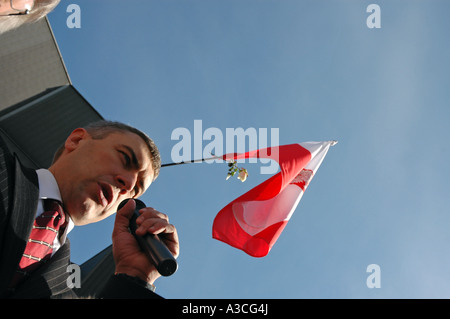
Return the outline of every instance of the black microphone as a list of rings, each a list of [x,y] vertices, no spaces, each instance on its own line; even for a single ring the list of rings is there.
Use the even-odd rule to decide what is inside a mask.
[[[130,220],[129,228],[131,233],[134,235],[141,248],[147,255],[156,267],[159,273],[163,276],[169,276],[176,272],[178,266],[177,262],[170,251],[159,237],[158,235],[150,234],[148,233],[142,236],[138,236],[135,232],[137,228],[136,220],[140,215],[139,210],[146,207],[146,206],[141,200],[133,199],[136,203],[136,208]],[[126,199],[119,204],[118,211],[127,203],[129,199]]]

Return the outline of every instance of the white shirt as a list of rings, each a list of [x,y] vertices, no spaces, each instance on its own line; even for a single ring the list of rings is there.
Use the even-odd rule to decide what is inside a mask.
[[[58,185],[53,175],[49,170],[45,169],[35,170],[38,176],[39,186],[39,195],[40,199],[38,205],[36,213],[36,217],[40,216],[44,211],[43,204],[43,200],[49,198],[57,200],[62,203],[62,200]],[[54,241],[53,246],[52,256],[65,242],[68,234],[73,228],[74,224],[70,217],[66,214],[65,216],[68,222],[68,223],[63,233],[56,237]]]

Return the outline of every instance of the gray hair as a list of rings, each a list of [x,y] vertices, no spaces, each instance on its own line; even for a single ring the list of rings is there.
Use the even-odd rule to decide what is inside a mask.
[[[152,139],[146,134],[140,130],[136,128],[126,124],[112,121],[101,120],[89,124],[84,127],[83,128],[90,134],[93,139],[102,139],[108,136],[109,134],[117,132],[130,132],[135,134],[139,136],[146,144],[151,155],[151,160],[152,166],[154,173],[153,181],[158,177],[161,166],[161,160],[160,153],[156,145]],[[58,159],[65,149],[64,144],[54,153],[53,164]]]
[[[33,8],[29,14],[20,15],[2,16],[0,18],[0,34],[4,33],[17,28],[24,24],[34,23],[43,18],[55,8],[59,4],[60,0],[36,0]]]

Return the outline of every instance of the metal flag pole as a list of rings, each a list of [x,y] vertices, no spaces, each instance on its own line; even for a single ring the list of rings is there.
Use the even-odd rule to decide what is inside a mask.
[[[182,162],[174,163],[170,163],[162,164],[161,167],[165,167],[179,165],[187,164],[191,163],[202,162],[209,160],[218,159],[223,159],[223,157],[219,156],[214,156],[212,157],[193,160]],[[330,145],[333,146],[337,144],[339,142],[336,140],[332,140],[331,142],[330,140]]]
[[[190,163],[203,162],[209,160],[218,159],[222,159],[222,157],[216,156],[212,157],[193,160],[175,163],[170,163],[162,164],[161,167],[173,166],[178,165],[188,164]]]

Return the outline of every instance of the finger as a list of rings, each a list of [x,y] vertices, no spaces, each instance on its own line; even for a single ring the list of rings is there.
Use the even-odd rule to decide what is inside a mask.
[[[123,231],[128,232],[129,222],[130,219],[133,214],[136,207],[136,204],[134,200],[129,200],[121,209],[117,211],[116,215],[115,224],[113,232],[114,235],[114,231],[121,232]]]
[[[168,223],[165,219],[157,218],[148,218],[143,221],[136,231],[137,234],[141,236],[145,234],[146,233],[156,234],[165,233],[169,233],[173,232],[173,230],[174,226]]]
[[[177,231],[174,225],[168,224],[162,231],[157,233],[158,237],[162,240],[175,258],[179,255],[179,243]]]
[[[161,236],[162,239],[175,258],[179,256],[180,249],[178,236],[176,228],[172,225],[173,228],[171,233],[167,233],[167,235]]]
[[[141,215],[137,218],[136,222],[138,225],[142,224],[143,221],[150,218],[157,218],[167,220],[165,221],[169,222],[169,218],[168,215],[165,214],[156,210],[156,209],[149,207],[145,207],[147,208],[140,209],[139,212]]]
[[[177,231],[175,225],[169,224],[164,220],[158,219],[160,220],[156,222],[148,228],[140,227],[135,231],[138,236],[142,236],[148,233],[158,235],[160,239],[164,242],[175,258],[179,255],[179,243]]]

